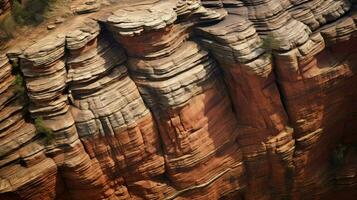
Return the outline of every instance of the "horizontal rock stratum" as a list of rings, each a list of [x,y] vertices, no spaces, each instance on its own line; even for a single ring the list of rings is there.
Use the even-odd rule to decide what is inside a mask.
[[[0,51],[0,200],[118,200],[127,199],[276,200],[284,199],[301,200],[356,200],[357,193],[357,0],[153,0],[135,1],[119,0],[102,3],[98,1],[77,2],[73,12],[78,14],[61,21],[53,30],[34,30],[30,39],[22,36],[11,41]],[[1,3],[0,13],[9,7],[9,0]]]

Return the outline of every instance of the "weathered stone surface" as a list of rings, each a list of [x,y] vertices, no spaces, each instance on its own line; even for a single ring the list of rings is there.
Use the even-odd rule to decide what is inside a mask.
[[[324,1],[316,0],[310,1],[302,1],[304,2],[297,1],[293,1],[287,2],[285,6],[291,7],[290,11],[293,17],[298,20],[309,26],[310,28],[314,30],[323,25],[327,23],[335,20],[344,15],[351,7],[351,1],[339,0],[335,1],[329,0],[322,0]],[[299,3],[296,7],[292,5]]]
[[[141,93],[147,104],[151,107],[166,110],[168,107],[173,109],[182,106],[186,103],[193,97],[203,92],[205,88],[209,88],[215,81],[213,77],[218,76],[218,73],[214,61],[209,59],[207,52],[203,50],[196,44],[192,42],[186,42],[171,55],[160,59],[146,61],[137,59],[130,59],[129,64],[134,80],[138,86]]]
[[[66,48],[70,49],[72,51],[80,49],[84,47],[89,41],[93,41],[99,34],[100,29],[99,25],[96,21],[92,20],[86,20],[81,24],[77,26],[75,30],[71,31],[66,34]]]
[[[2,0],[0,3],[0,15],[4,13],[8,10],[9,10],[11,6],[10,4],[10,0]]]
[[[52,159],[46,158],[43,151],[43,143],[37,139],[34,126],[25,120],[26,107],[23,94],[19,89],[18,78],[12,74],[12,68],[5,54],[0,55],[0,70],[1,68],[0,78],[1,82],[0,87],[0,134],[1,141],[0,154],[1,159],[0,166],[0,189],[1,193],[0,198],[24,199],[52,199],[55,195],[56,180],[57,168]],[[39,188],[32,186],[37,185]]]
[[[349,86],[354,85],[355,78],[354,77],[355,69],[352,67],[356,61],[352,58],[356,51],[345,43],[343,54],[347,59],[332,56],[332,52],[340,51],[341,47],[344,43],[339,44],[316,51],[312,48],[310,52],[305,56],[294,57],[298,62],[292,63],[293,59],[280,59],[279,54],[277,57],[277,67],[286,66],[286,61],[291,66],[295,65],[297,70],[281,71],[279,78],[281,84],[287,110],[291,121],[295,129],[297,146],[295,159],[297,176],[300,177],[298,184],[308,188],[302,195],[309,193],[311,188],[310,183],[315,183],[319,180],[325,178],[328,172],[328,165],[333,147],[340,141],[344,134],[339,134],[341,130],[346,134],[352,131],[344,128],[345,120],[349,121],[351,117],[349,113],[354,112],[355,108],[353,100],[357,96],[353,90],[349,90]],[[347,43],[355,45],[355,38]],[[320,174],[316,174],[316,167],[319,167]],[[325,182],[321,181],[321,185],[316,186],[321,188]],[[324,172],[322,166],[326,167]]]
[[[146,31],[151,30],[158,30],[163,28],[173,23],[176,19],[177,15],[173,8],[172,3],[166,3],[158,4],[148,9],[138,10],[133,11],[119,10],[113,13],[107,20],[107,21],[115,31],[117,33],[121,35],[127,35],[132,36],[135,34],[139,34],[146,30]]]
[[[150,112],[146,107],[133,81],[129,78],[126,67],[122,64],[127,59],[122,49],[112,41],[105,37],[101,37],[86,41],[86,45],[82,47],[80,51],[74,49],[70,51],[71,55],[68,60],[69,91],[71,95],[72,106],[72,115],[74,116],[78,133],[85,147],[91,158],[97,159],[101,168],[112,184],[117,185],[115,189],[119,196],[124,187],[124,180],[128,188],[139,188],[131,191],[131,195],[154,198],[164,197],[164,192],[169,189],[164,182],[160,181],[158,177],[164,173],[164,159],[162,155],[158,133]],[[146,189],[146,194],[140,191]],[[160,188],[156,184],[161,184]],[[79,56],[76,52],[80,52]]]
[[[41,34],[35,29],[30,40],[16,45],[16,40],[7,44],[13,49],[0,52],[0,199],[60,200],[75,199],[111,200],[128,199],[265,199],[354,199],[357,190],[356,177],[357,84],[356,75],[357,58],[356,0],[201,0],[170,0],[166,1],[146,0],[138,2],[123,1],[73,1],[73,11],[84,15],[69,16],[67,20],[56,24],[56,29]],[[47,134],[39,131],[39,120],[51,132]],[[47,23],[55,23],[56,19],[50,19]]]
[[[298,112],[307,116],[309,111],[318,112],[317,107],[309,108],[312,102],[316,102],[316,98],[308,87],[309,83],[296,77],[289,76],[293,71],[298,74],[307,73],[306,69],[298,67],[305,62],[301,58],[305,57],[307,63],[311,63],[309,68],[314,66],[311,61],[315,55],[324,48],[324,40],[329,45],[353,38],[355,33],[353,14],[341,19],[337,22],[320,28],[317,33],[311,34],[310,30],[300,22],[292,20],[283,8],[287,6],[276,1],[253,2],[247,3],[243,2],[247,7],[247,14],[243,17],[241,13],[235,12],[233,5],[227,5],[232,13],[221,22],[215,25],[197,29],[197,33],[203,37],[202,44],[211,50],[224,69],[227,82],[233,89],[233,96],[238,94],[237,103],[233,100],[241,125],[250,127],[242,130],[242,136],[238,139],[247,158],[246,162],[249,182],[252,186],[258,183],[248,171],[257,173],[256,167],[252,162],[252,155],[263,155],[267,150],[267,158],[263,159],[265,164],[270,163],[271,169],[260,169],[259,177],[270,175],[270,183],[278,193],[282,194],[286,193],[293,197],[300,199],[311,193],[313,189],[322,191],[326,190],[328,176],[321,165],[328,167],[332,146],[336,145],[339,137],[337,133],[332,133],[334,128],[322,128],[315,119],[320,115],[326,116],[327,112],[322,111],[318,114],[313,115],[308,119],[303,119],[300,123],[319,127],[304,137],[299,136],[300,129],[294,123],[289,124]],[[345,92],[335,89],[336,96],[325,96],[320,98],[333,99],[338,99],[337,93],[347,95],[346,103],[342,103],[335,106],[342,109],[342,104],[347,107],[353,108],[352,104],[347,104],[356,97],[353,92]],[[273,52],[276,63],[279,87],[275,83],[270,59],[263,52]],[[353,76],[347,66],[353,66],[351,59],[347,59],[349,63],[341,66],[345,66],[346,70],[333,68],[341,72],[334,77]],[[267,127],[268,133],[264,138],[261,132],[254,131],[253,127]],[[266,145],[261,147],[257,146],[253,152],[252,146],[245,151],[244,144],[260,144],[263,141]],[[258,96],[257,90],[259,87],[255,79],[260,80],[264,89],[264,95]],[[289,55],[293,52],[299,58],[297,62],[292,59],[281,58],[282,55]],[[263,120],[259,123],[259,118],[272,111],[277,113],[271,115],[270,120]],[[248,189],[248,198],[256,199],[265,194],[254,196],[255,192],[261,193],[263,191],[253,191],[253,197]],[[296,101],[290,103],[291,99],[301,98],[303,104],[298,109]],[[330,76],[315,88],[325,88],[326,81],[334,79]],[[259,109],[259,104],[268,111],[259,111],[254,115],[254,109]],[[288,125],[295,129],[293,136],[290,127],[285,130],[280,129]],[[305,83],[305,87],[294,85],[300,80]],[[266,39],[261,42],[254,29]],[[352,80],[345,79],[344,84],[354,85]],[[292,94],[284,94],[285,86],[289,88]],[[263,46],[267,41],[271,42],[270,49]],[[342,114],[331,113],[331,117],[336,118]],[[255,84],[248,89],[243,89],[248,86],[250,82]],[[316,146],[316,151],[309,150],[312,145]],[[347,110],[341,110],[339,112],[349,115]],[[316,169],[320,166],[321,171],[317,174]],[[251,106],[246,105],[257,99]],[[335,137],[327,137],[328,134],[335,135]],[[321,106],[324,104],[320,101],[317,105]],[[307,168],[311,168],[311,173],[307,172]],[[271,9],[262,8],[270,5]],[[258,138],[251,136],[258,133]],[[304,188],[300,193],[298,188]],[[327,119],[330,123],[335,120]],[[272,124],[264,125],[267,121]],[[274,37],[274,41],[267,40]],[[238,13],[238,17],[232,14]],[[348,50],[344,50],[348,56]],[[286,83],[287,79],[292,82]],[[272,193],[274,199],[276,194]],[[319,71],[315,71],[316,76]],[[262,187],[268,183],[263,183]]]
[[[77,14],[85,14],[95,12],[99,10],[100,8],[100,3],[95,0],[89,0],[79,5],[75,6],[74,11]]]
[[[229,99],[216,64],[198,44],[192,41],[185,41],[188,36],[187,31],[192,25],[186,23],[196,23],[187,19],[181,23],[162,23],[163,27],[146,29],[142,28],[134,34],[126,34],[126,30],[131,31],[132,27],[128,28],[111,25],[110,29],[117,35],[116,39],[122,44],[129,53],[128,68],[145,102],[153,112],[158,125],[165,155],[166,169],[165,173],[176,190],[174,194],[167,197],[168,199],[177,198],[186,198],[191,197],[204,199],[210,196],[217,198],[244,188],[244,171],[241,153],[235,141],[238,133],[236,120],[231,108]],[[202,17],[211,15],[206,10],[198,11],[201,5],[181,2],[175,9],[179,17],[184,17],[188,11],[194,16]],[[162,34],[161,39],[155,36],[148,38],[146,34]],[[206,174],[198,179],[196,175],[200,173]],[[171,34],[176,35],[181,33],[182,37],[172,37]],[[113,16],[109,16],[108,21],[113,21]],[[133,17],[136,12],[126,14]],[[227,183],[227,179],[231,180],[234,184]],[[216,189],[218,185],[222,185],[222,189]],[[161,13],[152,11],[152,15]],[[133,43],[142,44],[134,47]],[[189,6],[185,11],[184,6]],[[194,6],[199,6],[195,10]]]
[[[20,66],[25,79],[27,92],[30,102],[29,110],[34,118],[41,116],[51,117],[60,114],[62,114],[68,111],[67,98],[63,93],[66,85],[66,71],[63,59],[65,49],[64,48],[65,43],[64,36],[60,35],[53,37],[51,35],[39,41],[25,50],[22,57],[20,55]]]

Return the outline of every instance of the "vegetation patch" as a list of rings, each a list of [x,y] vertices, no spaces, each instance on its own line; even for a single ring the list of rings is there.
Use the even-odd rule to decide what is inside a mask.
[[[13,0],[13,2],[11,12],[13,17],[18,24],[23,25],[36,25],[40,23],[44,20],[44,15],[48,8],[50,4],[51,4],[56,0],[32,0],[27,2],[23,4],[16,0]]]
[[[7,40],[11,38],[12,38],[13,33],[15,30],[17,26],[17,24],[16,22],[10,13],[6,13],[0,20],[0,42],[6,41]]]
[[[334,150],[332,156],[332,163],[333,167],[337,167],[341,166],[344,162],[346,155],[348,147],[348,146],[342,144],[338,144],[336,148]]]
[[[274,49],[278,49],[280,45],[280,42],[271,34],[269,34],[263,38],[263,42],[262,47],[268,55],[271,55],[272,54]]]
[[[12,0],[11,7],[11,11],[0,18],[0,44],[12,38],[18,27],[28,25],[35,26],[39,24],[45,20],[45,16],[51,5],[55,3],[58,0],[29,0],[21,4],[21,0]]]
[[[45,124],[42,117],[37,117],[35,120],[36,135],[37,134],[43,137],[44,137],[47,143],[52,143],[54,139],[54,135],[52,129],[48,128]]]
[[[21,99],[21,100],[25,100],[26,96],[27,96],[26,94],[25,83],[22,75],[21,74],[19,65],[17,63],[13,63],[12,66],[12,74],[15,75],[15,80],[13,81],[14,91],[17,97]],[[26,103],[28,102],[24,102],[22,103]]]
[[[18,96],[22,96],[25,95],[25,91],[24,82],[22,76],[19,74],[18,73],[15,77],[15,79],[13,83],[14,85],[15,92]]]

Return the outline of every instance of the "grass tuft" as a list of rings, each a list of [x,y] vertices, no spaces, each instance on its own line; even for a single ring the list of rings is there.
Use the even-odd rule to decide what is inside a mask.
[[[280,42],[271,34],[269,34],[263,38],[263,42],[262,47],[265,51],[269,55],[273,53],[273,50],[278,49],[280,45]]]
[[[348,147],[348,146],[342,144],[338,144],[336,148],[334,150],[332,156],[332,164],[334,167],[338,167],[342,165],[344,162],[346,154]]]
[[[35,120],[35,122],[36,134],[40,135],[44,137],[47,143],[52,143],[54,139],[54,135],[52,130],[46,126],[44,122],[42,117],[37,117]]]

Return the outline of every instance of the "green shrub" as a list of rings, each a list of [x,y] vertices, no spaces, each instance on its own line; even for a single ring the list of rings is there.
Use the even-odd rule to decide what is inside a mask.
[[[335,167],[337,167],[343,164],[345,159],[346,154],[348,146],[342,144],[338,144],[336,148],[334,149],[332,157],[332,165]]]
[[[18,73],[15,77],[15,79],[13,83],[14,85],[15,92],[18,96],[22,96],[25,95],[25,91],[24,82],[22,76],[19,74]]]
[[[269,34],[263,38],[263,42],[262,47],[268,54],[272,54],[273,50],[279,48],[280,44],[280,42],[271,34]]]
[[[52,130],[45,125],[42,117],[37,117],[35,120],[35,122],[36,134],[40,135],[44,137],[47,143],[51,143],[54,139],[54,135]]]
[[[26,3],[22,4],[17,0],[12,0],[11,12],[5,15],[1,16],[0,21],[0,45],[3,45],[7,41],[12,38],[15,32],[19,26],[28,25],[37,25],[44,21],[46,14],[49,9],[51,5],[57,1],[62,2],[59,0],[30,0]]]
[[[21,4],[16,0],[13,1],[12,10],[12,15],[17,23],[23,25],[35,25],[40,23],[43,21],[45,12],[52,1],[50,0],[32,0],[27,3],[24,5]]]
[[[19,61],[18,59],[14,60],[16,59],[12,60],[10,60],[10,64],[12,65],[12,69],[11,72],[13,75],[20,74],[21,72],[21,70],[19,65]]]
[[[0,20],[0,41],[6,41],[12,38],[13,35],[12,34],[15,30],[17,25],[16,22],[12,16],[13,15],[7,14]]]
[[[25,83],[21,74],[20,69],[17,63],[18,62],[13,62],[12,65],[13,66],[12,70],[12,74],[15,75],[15,79],[13,82],[14,92],[16,96],[19,101],[16,101],[18,105],[22,105],[23,106],[22,111],[23,115],[26,116],[28,115],[29,100],[27,94],[26,95]]]
[[[289,195],[283,195],[282,198],[282,200],[291,200],[291,196]]]

